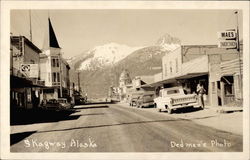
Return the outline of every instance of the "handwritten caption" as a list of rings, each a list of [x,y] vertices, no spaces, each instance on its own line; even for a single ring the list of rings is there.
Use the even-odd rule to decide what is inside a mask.
[[[89,137],[86,139],[88,140],[82,141],[75,139],[70,139],[72,140],[65,142],[67,141],[40,141],[37,139],[25,139],[24,142],[24,146],[27,148],[43,148],[47,150],[49,150],[54,147],[57,148],[61,148],[63,149],[68,147],[83,148],[96,148],[97,146],[93,138]]]
[[[221,141],[220,141],[216,139],[214,139],[208,142],[200,141],[194,143],[186,142],[185,142],[181,139],[179,142],[175,141],[170,141],[170,144],[171,148],[198,148],[205,147],[203,148],[208,147],[219,147],[224,148],[222,147],[227,148],[228,146],[228,148],[232,146],[232,144],[228,141],[224,139]]]

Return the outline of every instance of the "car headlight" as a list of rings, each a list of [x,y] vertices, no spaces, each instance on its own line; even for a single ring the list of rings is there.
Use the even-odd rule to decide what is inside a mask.
[[[171,106],[173,103],[173,99],[171,97],[170,102]]]

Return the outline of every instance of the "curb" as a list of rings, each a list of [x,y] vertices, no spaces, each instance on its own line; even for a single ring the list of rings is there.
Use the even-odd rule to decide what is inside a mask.
[[[243,112],[243,109],[232,110],[228,110],[220,109],[221,110],[216,110],[217,113],[228,113],[239,112]]]

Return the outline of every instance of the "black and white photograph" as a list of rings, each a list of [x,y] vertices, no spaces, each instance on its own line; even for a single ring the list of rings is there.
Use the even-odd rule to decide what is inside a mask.
[[[33,1],[16,3],[12,1],[3,3],[1,14],[1,33],[1,97],[1,153],[4,159],[43,159],[48,158],[73,159],[168,159],[195,159],[203,157],[203,159],[249,159],[249,2],[219,2],[191,3],[183,2],[183,6],[177,1],[175,5],[164,2],[127,2],[123,1],[69,2],[63,1],[45,2]]]

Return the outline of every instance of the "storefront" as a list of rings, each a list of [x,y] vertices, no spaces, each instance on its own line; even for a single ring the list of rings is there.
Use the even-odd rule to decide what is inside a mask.
[[[238,59],[229,61],[225,62],[222,62],[220,66],[221,72],[221,77],[219,86],[220,88],[221,101],[221,105],[230,105],[233,103],[242,103],[242,99],[243,95],[242,90],[242,66],[242,59],[238,60],[236,60]]]

